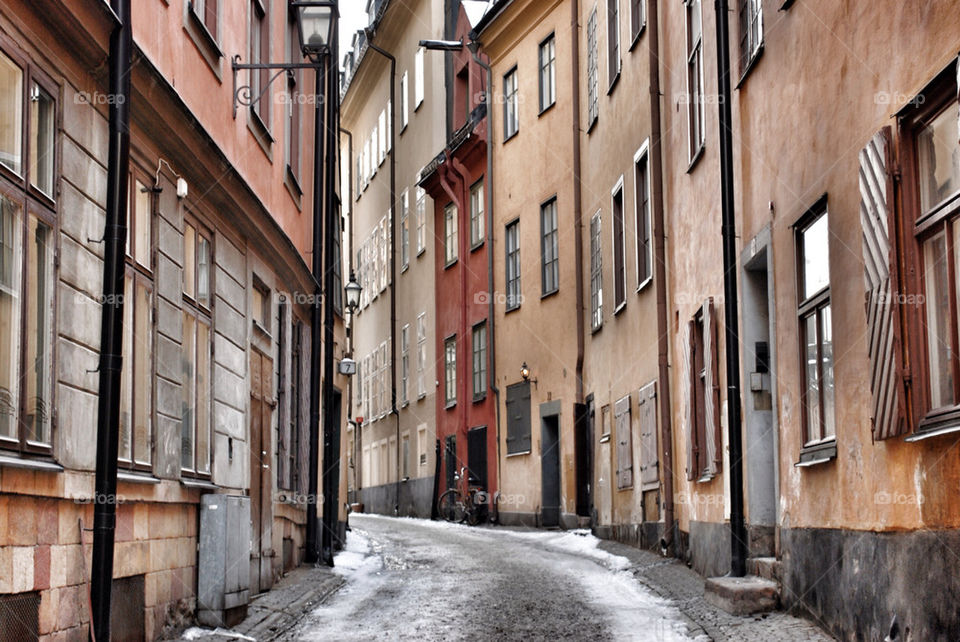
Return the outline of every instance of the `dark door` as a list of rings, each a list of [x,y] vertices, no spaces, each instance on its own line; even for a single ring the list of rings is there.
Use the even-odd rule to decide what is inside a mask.
[[[269,589],[272,584],[272,526],[270,432],[272,424],[272,411],[276,403],[272,396],[273,361],[257,351],[251,351],[251,379],[250,450],[250,490],[253,545],[250,553],[251,591],[255,594]]]
[[[575,408],[576,417],[575,422],[575,450],[577,495],[576,504],[577,515],[583,517],[590,517],[592,512],[592,467],[593,401],[592,396],[587,399],[587,404],[577,404]]]
[[[468,433],[468,456],[469,484],[486,490],[488,489],[487,461],[487,429],[486,426],[472,429]]]
[[[541,452],[542,486],[542,526],[559,526],[560,520],[560,461],[559,416],[549,416],[542,419]]]
[[[457,488],[455,477],[458,473],[458,468],[456,450],[456,435],[451,435],[446,438],[445,449],[445,455],[444,459],[446,474],[446,489]]]

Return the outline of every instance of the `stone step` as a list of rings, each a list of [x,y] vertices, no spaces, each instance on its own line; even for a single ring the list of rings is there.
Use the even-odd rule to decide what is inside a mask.
[[[781,570],[782,566],[781,561],[776,558],[772,557],[755,557],[747,559],[747,571],[748,575],[753,575],[780,583],[782,578]]]
[[[722,577],[708,578],[705,583],[704,592],[706,602],[731,614],[741,616],[772,611],[778,608],[780,594],[778,584],[772,580],[756,576],[744,577]]]

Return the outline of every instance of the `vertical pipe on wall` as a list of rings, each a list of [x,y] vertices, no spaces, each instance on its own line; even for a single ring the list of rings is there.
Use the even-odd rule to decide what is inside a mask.
[[[654,239],[654,268],[656,296],[658,339],[658,367],[660,415],[660,439],[663,449],[661,472],[663,483],[663,511],[664,531],[660,544],[663,554],[669,554],[673,543],[674,525],[673,451],[671,393],[669,375],[669,316],[667,302],[665,239],[663,200],[662,134],[660,97],[658,0],[650,0],[648,4],[648,42],[650,89],[651,131],[650,158]]]
[[[584,404],[584,396],[583,374],[585,345],[583,259],[582,234],[582,181],[580,126],[581,115],[580,102],[579,10],[579,0],[571,0],[571,56],[572,76],[571,99],[572,104],[573,166],[574,175],[573,190],[575,259],[576,273],[575,282],[577,345],[576,374],[576,404]]]
[[[310,394],[309,455],[309,464],[305,562],[314,564],[319,560],[320,544],[318,533],[317,500],[319,485],[320,416],[321,408],[319,392],[321,386],[320,376],[322,365],[322,316],[321,293],[323,278],[323,201],[324,181],[322,173],[323,159],[324,104],[323,93],[326,82],[326,70],[322,60],[315,71],[315,105],[313,176],[313,204],[312,273],[314,280],[314,293],[311,312]]]
[[[94,535],[91,586],[91,607],[90,638],[106,641],[110,640],[110,622],[116,516],[117,459],[119,444],[120,387],[122,369],[124,256],[127,234],[128,182],[132,41],[131,0],[111,0],[111,7],[119,20],[110,35],[109,70],[109,90],[112,100],[109,107],[109,146],[104,243],[104,270],[99,371],[99,384],[94,514]]]
[[[730,466],[728,471],[730,484],[731,575],[739,578],[746,574],[747,548],[744,509],[739,360],[736,224],[735,218],[732,137],[731,88],[729,60],[728,0],[715,0],[719,87],[720,91],[719,115],[722,223],[721,227],[723,250],[725,355],[726,361],[728,433]]]

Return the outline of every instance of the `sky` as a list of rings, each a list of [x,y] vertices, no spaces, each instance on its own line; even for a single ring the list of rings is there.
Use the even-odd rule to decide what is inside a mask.
[[[340,62],[342,66],[343,57],[350,48],[353,36],[356,31],[367,26],[368,20],[366,10],[367,0],[341,0],[339,5],[340,13]]]

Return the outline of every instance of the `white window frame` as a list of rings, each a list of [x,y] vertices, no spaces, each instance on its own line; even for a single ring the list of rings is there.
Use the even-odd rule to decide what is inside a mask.
[[[409,83],[408,72],[406,69],[401,76],[400,85],[400,98],[401,102],[400,115],[400,131],[401,135],[406,129],[409,121]]]
[[[422,312],[417,319],[418,366],[418,399],[423,399],[426,395],[425,377],[426,363],[426,351],[427,347],[426,342],[427,335],[426,318],[426,312]]]
[[[600,329],[603,324],[603,286],[602,237],[602,210],[598,210],[591,218],[590,241],[591,287],[591,327],[594,332]],[[596,234],[593,229],[594,221],[597,227]],[[596,289],[593,287],[596,279]]]
[[[624,176],[621,175],[611,190],[611,247],[611,263],[613,276],[614,316],[625,308],[627,299],[626,240],[626,200],[624,182]],[[621,218],[620,222],[621,230],[621,253],[623,260],[620,277],[623,283],[624,299],[618,303],[616,299],[617,271],[618,267],[616,261],[616,246],[617,226],[614,215],[614,200],[618,192],[620,193],[621,205]]]
[[[647,277],[641,281],[639,277],[641,256],[639,244],[641,235],[641,229],[635,229],[636,247],[636,272],[638,281],[636,291],[640,292],[652,282],[653,278],[652,244],[653,240],[652,209],[652,198],[651,189],[652,183],[649,154],[649,139],[645,139],[643,143],[634,155],[633,164],[634,188],[634,201],[633,216],[635,225],[637,219],[636,215],[639,204],[640,187],[637,183],[637,165],[646,158],[646,182],[647,206],[644,213],[647,227],[650,231],[645,259],[649,271]]]
[[[417,257],[421,256],[426,250],[426,232],[425,228],[426,222],[426,191],[421,187],[417,185],[416,192],[417,242]]]
[[[400,217],[401,271],[404,272],[408,269],[410,256],[409,229],[409,190],[404,188],[400,198]]]
[[[422,47],[418,47],[415,57],[415,72],[414,111],[418,111],[424,101],[425,95],[425,49]]]
[[[405,324],[401,330],[401,380],[400,397],[401,407],[405,407],[409,402],[409,336],[410,324]]]

